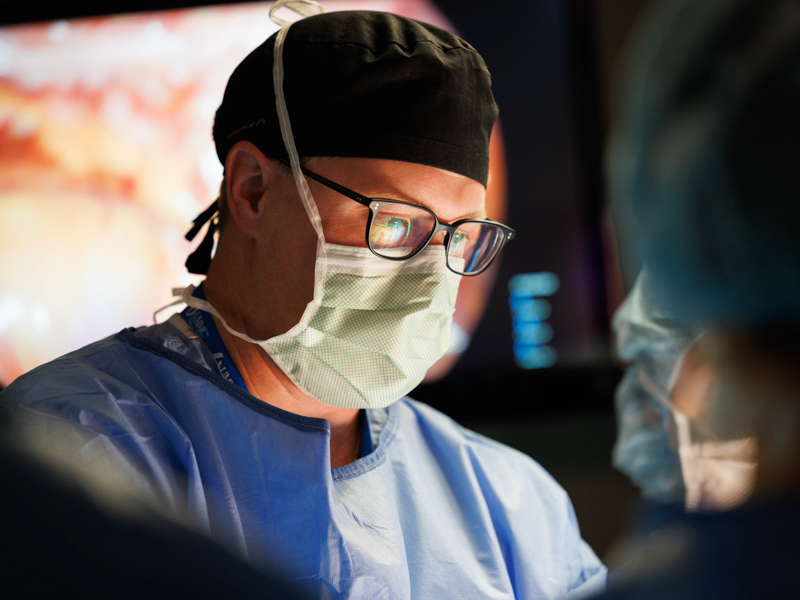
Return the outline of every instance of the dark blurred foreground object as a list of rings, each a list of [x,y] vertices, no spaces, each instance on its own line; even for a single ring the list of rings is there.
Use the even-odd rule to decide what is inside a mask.
[[[656,5],[630,49],[626,99],[609,152],[609,176],[622,254],[632,272],[644,267],[652,283],[652,291],[672,323],[702,332],[680,358],[665,399],[681,431],[695,439],[716,440],[715,449],[752,441],[757,461],[752,495],[745,505],[727,512],[688,515],[679,510],[654,508],[620,554],[627,558],[615,578],[610,576],[608,598],[800,598],[797,539],[800,529],[800,282],[800,2],[787,0],[670,0]],[[737,467],[729,456],[711,455],[709,443],[681,445],[681,465],[684,481],[711,495]]]
[[[274,580],[237,559],[207,538],[160,515],[156,511],[134,501],[123,502],[118,511],[103,497],[103,492],[94,493],[82,478],[65,467],[56,466],[26,450],[25,446],[11,443],[8,427],[0,426],[0,479],[3,483],[3,492],[0,496],[0,552],[4,589],[12,591],[12,598],[44,598],[56,593],[60,597],[105,598],[189,597],[194,598],[247,598],[297,600],[301,597]]]
[[[605,597],[620,600],[645,598],[649,599],[704,600],[717,598],[729,600],[749,599],[798,598],[797,566],[800,562],[800,547],[797,543],[800,532],[800,504],[791,501],[744,506],[725,513],[711,514],[686,514],[678,508],[661,508],[653,511],[643,518],[634,534],[619,543],[616,550],[631,557],[625,567],[609,576],[609,593]]]

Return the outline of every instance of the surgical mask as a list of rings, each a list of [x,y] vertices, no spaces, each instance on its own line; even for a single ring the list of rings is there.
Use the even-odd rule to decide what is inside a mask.
[[[617,416],[617,437],[611,458],[615,468],[629,476],[646,500],[664,503],[684,502],[685,491],[678,452],[670,441],[671,411],[668,387],[675,368],[683,352],[694,340],[692,332],[676,327],[659,312],[657,305],[649,293],[646,273],[641,273],[628,296],[615,314],[612,323],[615,335],[617,357],[630,365],[615,392],[615,405]]]
[[[686,489],[685,505],[688,511],[710,511],[731,509],[745,502],[753,491],[757,467],[756,456],[757,447],[755,438],[746,438],[724,441],[693,441],[692,424],[679,410],[673,412],[676,423],[680,457]]]
[[[291,24],[274,18],[283,28],[278,32],[275,43],[273,76],[279,122],[300,198],[317,235],[314,296],[307,306],[299,323],[283,334],[267,340],[256,340],[231,328],[210,304],[192,296],[190,287],[180,294],[187,305],[211,312],[231,334],[261,347],[301,391],[328,405],[344,408],[379,408],[395,402],[416,387],[430,367],[445,354],[450,344],[450,330],[460,277],[448,269],[444,246],[430,246],[413,258],[405,261],[392,261],[377,257],[367,249],[326,243],[319,213],[307,182],[301,170],[283,90],[283,55],[285,38]],[[291,3],[275,2],[271,14],[282,5],[292,9]],[[301,6],[303,16],[310,11]]]
[[[410,261],[387,261],[374,256],[368,249],[327,244],[324,292],[321,303],[306,323],[302,321],[286,333],[267,340],[256,340],[233,329],[210,304],[191,295],[194,288],[183,289],[181,296],[186,304],[213,314],[231,334],[261,347],[301,391],[328,405],[344,408],[374,408],[387,406],[407,394],[420,382],[431,365],[444,355],[450,344],[450,329],[460,277],[446,267],[443,246],[430,246]]]
[[[731,509],[745,502],[753,491],[757,464],[756,459],[756,438],[746,438],[723,440],[715,433],[707,418],[701,417],[691,420],[679,410],[672,406],[671,412],[675,423],[679,455],[685,489],[684,503],[687,511],[715,511]],[[652,387],[652,383],[645,380],[644,385],[650,388],[653,394],[660,395],[660,391]],[[660,400],[671,405],[669,397],[664,397]],[[676,374],[682,364],[680,360],[676,366]]]

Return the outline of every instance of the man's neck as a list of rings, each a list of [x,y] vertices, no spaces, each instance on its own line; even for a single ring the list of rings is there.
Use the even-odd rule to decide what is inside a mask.
[[[215,316],[214,323],[230,357],[248,389],[252,395],[268,404],[299,415],[329,420],[331,431],[330,452],[332,469],[358,460],[360,446],[361,428],[359,421],[359,409],[348,409],[329,406],[303,393],[261,347],[231,334]],[[246,327],[241,318],[230,314],[230,306],[229,310],[222,313],[229,325],[237,331],[246,332]],[[224,310],[215,305],[213,285],[210,299],[208,286],[204,285],[204,291],[209,302],[218,310]]]

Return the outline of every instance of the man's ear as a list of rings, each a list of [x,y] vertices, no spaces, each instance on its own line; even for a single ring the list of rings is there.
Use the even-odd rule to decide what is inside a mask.
[[[267,210],[268,198],[268,190],[273,186],[277,173],[277,161],[267,158],[252,142],[242,141],[233,146],[226,157],[227,202],[230,215],[238,228],[246,237],[256,237],[259,230],[261,218]]]

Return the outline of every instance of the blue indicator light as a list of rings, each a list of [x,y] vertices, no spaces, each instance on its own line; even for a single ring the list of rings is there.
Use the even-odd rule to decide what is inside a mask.
[[[553,337],[553,329],[549,324],[544,323],[538,322],[521,322],[514,328],[515,346],[520,345],[540,345],[549,343]]]
[[[550,272],[540,272],[538,273],[529,273],[516,275],[509,280],[508,288],[511,295],[521,297],[532,297],[536,296],[541,297],[553,295],[558,290],[560,282],[557,276]]]
[[[535,320],[542,321],[548,319],[552,312],[552,308],[550,304],[547,300],[530,298],[511,297],[510,304],[513,318],[525,321]]]
[[[524,346],[526,347],[515,348],[515,357],[517,365],[524,369],[548,368],[557,362],[557,352],[551,346]]]
[[[558,277],[550,272],[518,274],[511,278],[508,285],[509,293],[509,305],[511,310],[513,331],[513,348],[516,364],[522,369],[534,369],[551,367],[557,360],[557,351],[548,344],[552,341],[554,333],[552,326],[545,322],[552,313],[552,303],[542,298],[553,295],[558,289],[560,284]]]

